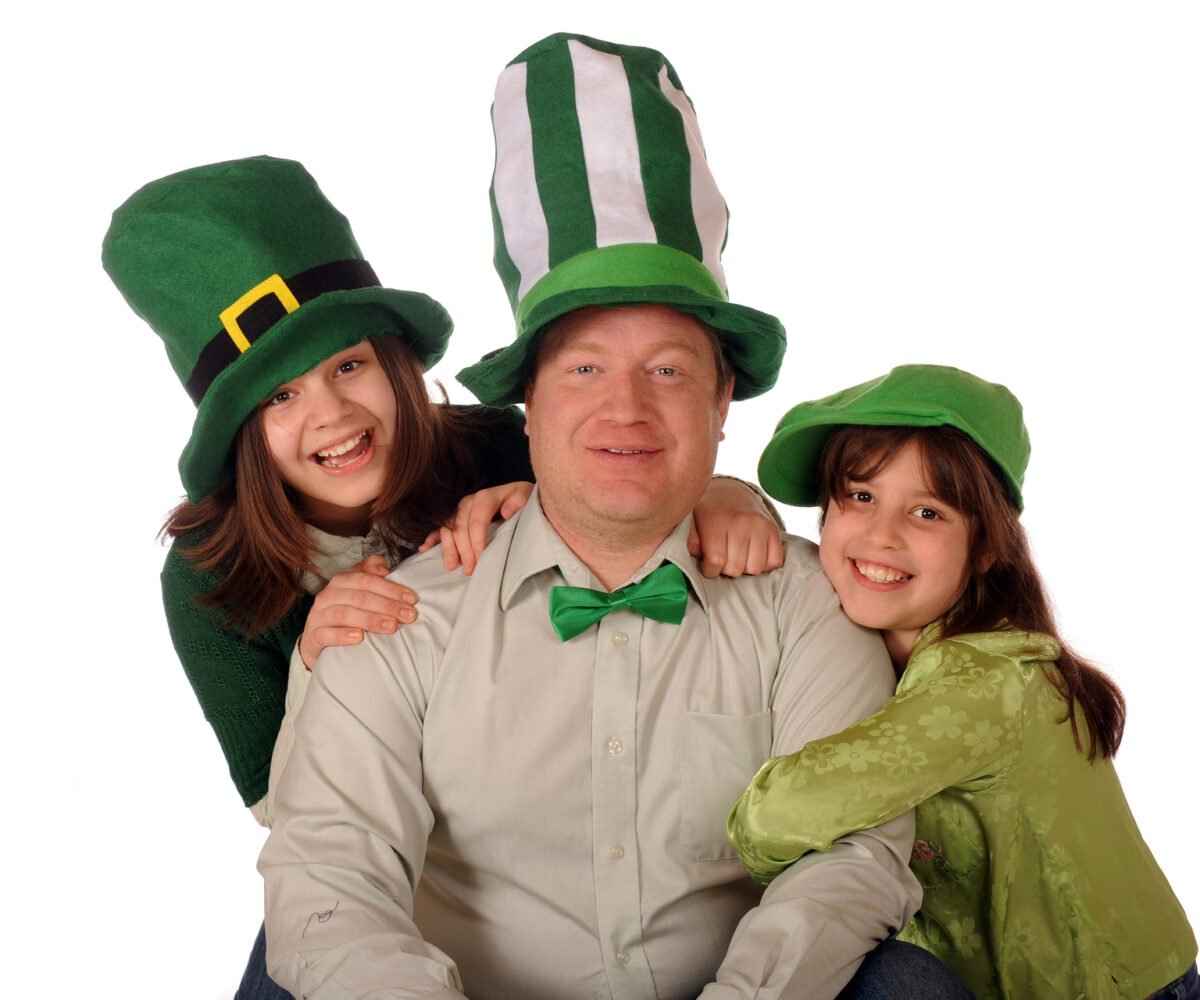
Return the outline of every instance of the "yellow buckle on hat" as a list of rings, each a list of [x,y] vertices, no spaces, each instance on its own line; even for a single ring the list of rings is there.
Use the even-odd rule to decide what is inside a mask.
[[[222,325],[240,352],[244,353],[251,346],[238,322],[241,315],[252,305],[269,294],[274,294],[288,314],[295,311],[301,306],[282,277],[277,272],[249,290],[219,314]]]

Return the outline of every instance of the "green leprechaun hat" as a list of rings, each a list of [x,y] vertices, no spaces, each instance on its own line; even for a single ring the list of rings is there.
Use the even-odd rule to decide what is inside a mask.
[[[780,502],[800,506],[813,506],[819,503],[819,465],[824,445],[835,429],[844,426],[952,426],[970,437],[996,464],[1018,511],[1023,507],[1022,485],[1030,454],[1030,443],[1019,400],[1005,387],[953,367],[933,365],[903,365],[881,377],[823,398],[798,404],[779,421],[775,432],[760,458],[757,475],[764,490]]]
[[[735,372],[734,399],[748,398],[766,391],[775,383],[785,347],[784,328],[775,317],[728,301],[721,263],[729,213],[706,161],[695,111],[672,66],[661,53],[651,49],[614,44],[574,34],[554,34],[523,51],[500,75],[492,111],[496,150],[491,196],[496,265],[516,317],[517,340],[460,372],[457,378],[483,402],[500,405],[520,401],[537,334],[551,321],[582,306],[663,303],[695,316],[715,331]]]
[[[179,464],[183,484],[192,501],[213,493],[227,474],[231,445],[241,424],[276,386],[303,373],[326,358],[375,334],[403,338],[426,368],[442,357],[453,324],[442,306],[424,294],[383,288],[361,253],[345,217],[331,205],[301,163],[261,156],[197,167],[148,183],[115,211],[103,244],[103,265],[131,307],[163,340],[172,366],[199,410]]]

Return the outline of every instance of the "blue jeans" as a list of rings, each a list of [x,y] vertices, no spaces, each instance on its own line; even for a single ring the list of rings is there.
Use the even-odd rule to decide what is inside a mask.
[[[292,995],[284,990],[272,981],[267,974],[266,961],[265,928],[260,928],[240,985],[233,1000],[292,1000]]]
[[[1184,975],[1155,993],[1149,1000],[1200,1000],[1200,977],[1197,972],[1197,968],[1194,964]]]
[[[973,995],[949,968],[933,955],[917,946],[889,938],[867,955],[854,977],[839,995],[838,1000],[973,1000]]]

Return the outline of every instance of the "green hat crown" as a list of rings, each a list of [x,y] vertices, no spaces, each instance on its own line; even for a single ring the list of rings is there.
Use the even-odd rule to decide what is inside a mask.
[[[998,465],[1018,511],[1023,507],[1022,487],[1031,449],[1020,402],[1006,387],[986,381],[954,367],[927,365],[907,365],[894,368],[889,374],[820,399],[799,404],[785,414],[760,459],[758,473],[762,488],[778,501],[799,506],[813,506],[819,502],[818,470],[822,450],[831,433],[840,426],[953,426],[967,435]]]
[[[572,310],[586,306],[655,303],[669,305],[696,316],[716,331],[736,374],[734,398],[746,398],[768,390],[777,377],[785,345],[783,326],[773,316],[728,302],[721,256],[727,234],[728,210],[707,163],[695,111],[673,67],[660,52],[571,34],[553,34],[525,50],[499,76],[492,112],[496,151],[491,197],[496,267],[516,317],[517,341],[459,373],[459,379],[485,403],[519,402],[536,335],[546,324]]]
[[[199,409],[190,440],[180,460],[180,472],[190,498],[198,499],[214,491],[226,473],[231,445],[239,427],[273,388],[370,335],[391,334],[405,339],[425,366],[435,363],[444,351],[452,324],[444,309],[427,295],[384,289],[360,251],[345,217],[330,204],[304,166],[294,161],[262,156],[196,167],[148,183],[115,211],[102,248],[103,265],[127,301],[164,342],[170,363]]]

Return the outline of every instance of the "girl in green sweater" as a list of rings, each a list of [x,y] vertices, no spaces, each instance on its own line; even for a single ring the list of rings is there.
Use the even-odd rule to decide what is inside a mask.
[[[173,540],[162,574],[164,604],[174,645],[208,721],[214,729],[240,796],[259,822],[269,826],[272,782],[290,748],[290,720],[302,700],[310,669],[324,646],[360,642],[365,631],[390,632],[416,618],[417,595],[387,578],[388,568],[438,538],[440,524],[458,523],[440,533],[448,570],[461,559],[469,570],[494,513],[513,514],[527,498],[532,478],[522,416],[516,409],[431,404],[423,373],[443,355],[452,325],[442,306],[423,294],[382,288],[348,226],[300,163],[265,156],[198,167],[152,181],[118,207],[104,242],[102,262],[127,301],[164,341],[173,367],[198,408],[192,434],[179,463],[187,498],[168,518],[165,531]],[[715,568],[730,573],[768,569],[782,560],[778,529],[755,493],[736,481],[714,483],[697,514],[699,544],[732,553]],[[241,1000],[287,996],[266,977],[261,933],[237,996]],[[456,517],[460,500],[477,492],[467,515]]]
[[[900,937],[927,948],[954,969],[981,1000],[1200,998],[1194,936],[1180,905],[1137,830],[1112,765],[1124,724],[1124,701],[1112,681],[1071,652],[1060,639],[1018,519],[1029,446],[1019,403],[1007,390],[950,367],[904,366],[875,381],[794,408],[782,419],[759,464],[760,482],[779,501],[823,509],[820,560],[851,620],[881,630],[900,677],[895,697],[877,715],[764,765],[730,812],[728,831],[750,873],[765,883],[810,851],[822,851],[847,833],[883,823],[915,807],[918,832],[911,865],[924,886],[924,904]]]

